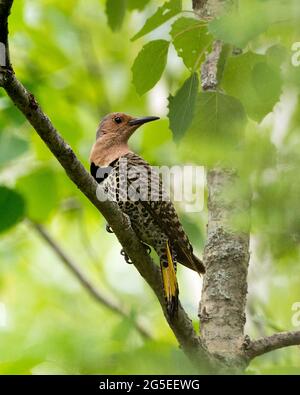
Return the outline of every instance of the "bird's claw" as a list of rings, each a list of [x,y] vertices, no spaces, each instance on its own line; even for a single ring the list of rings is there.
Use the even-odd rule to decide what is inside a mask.
[[[106,224],[106,231],[109,233],[114,233],[112,229],[109,224]]]
[[[126,263],[131,264],[132,264],[132,262],[129,257],[124,250],[123,248],[120,252],[121,255],[125,257],[124,258],[126,262]]]
[[[144,243],[143,243],[145,250],[145,251],[149,256],[151,253],[151,247],[148,245]]]
[[[126,263],[131,264],[132,264],[132,262],[129,257],[127,253],[126,253],[123,248],[120,252],[120,253],[124,258],[126,262]],[[151,252],[151,247],[146,244],[143,243],[146,252],[149,256]]]

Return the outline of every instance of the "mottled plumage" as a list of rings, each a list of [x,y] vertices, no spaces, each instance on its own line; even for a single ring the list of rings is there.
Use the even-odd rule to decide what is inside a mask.
[[[115,126],[114,119],[121,119],[121,123],[130,128],[132,123],[135,129],[143,123],[143,119],[139,122],[133,118],[124,114],[116,113],[107,115],[101,123],[97,133],[97,141],[93,148],[90,159],[91,163],[91,173],[98,182],[108,199],[116,201],[122,211],[129,216],[133,229],[142,242],[154,248],[160,260],[167,310],[171,319],[176,314],[178,303],[178,287],[176,277],[176,261],[202,274],[205,270],[202,263],[193,253],[193,249],[176,213],[174,206],[167,196],[158,173],[143,159],[129,150],[127,140],[132,133],[128,132],[125,140],[112,132],[111,139],[106,122],[110,122],[110,129]],[[116,145],[115,150],[108,143],[115,140],[112,146]],[[104,147],[108,147],[106,153],[110,159],[106,158]],[[148,121],[153,119],[147,117]]]

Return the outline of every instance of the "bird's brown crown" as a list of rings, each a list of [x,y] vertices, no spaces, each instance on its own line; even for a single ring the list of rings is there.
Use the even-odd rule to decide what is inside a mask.
[[[101,121],[97,129],[96,136],[96,140],[104,136],[123,140],[127,141],[130,136],[134,131],[133,127],[130,127],[129,122],[134,118],[129,115],[122,113],[117,112],[115,113],[111,113],[105,116]]]

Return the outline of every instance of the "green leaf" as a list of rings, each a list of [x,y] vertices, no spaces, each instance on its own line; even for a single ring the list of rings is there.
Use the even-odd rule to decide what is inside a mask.
[[[50,168],[41,168],[19,179],[17,183],[17,190],[21,192],[26,199],[27,207],[27,214],[30,219],[40,222],[47,220],[53,210],[57,208],[59,202],[58,195],[56,177],[55,173]]]
[[[197,19],[183,17],[178,19],[173,23],[172,28],[170,34],[171,34],[174,46],[177,52],[178,56],[182,58],[184,63],[188,69],[193,70],[196,66],[200,64],[201,60],[205,55],[205,51],[208,47],[212,40],[211,36],[207,31],[207,27],[202,24]]]
[[[222,86],[227,93],[239,99],[243,104],[248,115],[253,119],[259,122],[270,112],[278,101],[280,97],[282,81],[281,82],[280,69],[278,63],[274,65],[271,61],[272,59],[267,56],[255,54],[251,52],[247,52],[246,54],[230,57],[227,61],[225,68],[222,82]]]
[[[230,137],[235,137],[240,135],[241,130],[245,126],[246,116],[244,109],[241,103],[235,98],[219,92],[201,92],[198,97],[195,110],[195,116],[192,127],[199,137],[207,135],[211,139],[221,138],[222,139],[230,139]]]
[[[132,42],[133,41],[143,36],[152,31],[179,13],[182,9],[182,0],[171,0],[166,2],[160,7],[157,10],[146,22],[142,29],[132,38]]]
[[[138,9],[139,10],[143,10],[145,7],[150,1],[151,0],[127,0],[127,8],[130,10]]]
[[[239,9],[226,13],[210,22],[208,26],[209,32],[217,39],[219,39],[226,43],[234,45],[240,48],[244,48],[248,42],[263,32],[267,30],[269,23],[267,9],[264,3],[258,0],[247,0],[241,3]]]
[[[165,40],[156,40],[148,43],[143,47],[141,51],[136,58],[132,68],[133,78],[133,84],[135,85],[137,92],[141,95],[151,89],[157,83],[161,76],[166,66],[168,50],[169,46],[169,42]]]
[[[168,101],[169,99],[169,126],[172,131],[175,140],[178,141],[184,135],[186,131],[190,126],[193,119],[194,111],[198,91],[199,81],[197,73],[193,73],[184,83],[180,89],[176,93],[174,97],[170,95]]]
[[[11,135],[7,133],[0,133],[0,166],[1,166],[23,154],[28,150],[29,145],[27,141],[18,137]]]
[[[257,94],[261,101],[263,101],[266,108],[269,108],[269,112],[273,110],[274,104],[278,101],[281,91],[281,86],[280,77],[275,69],[272,68],[269,64],[264,62],[259,63],[255,64],[252,70],[251,76],[253,83],[254,88]]]
[[[283,46],[279,44],[272,45],[274,46],[269,47],[267,51],[266,50],[266,55],[268,59],[268,63],[270,63],[278,67],[280,67],[288,58],[289,54],[287,49]]]
[[[107,0],[106,3],[106,11],[108,22],[109,25],[112,30],[112,31],[116,31],[120,29],[122,26],[126,11],[126,0]]]
[[[25,208],[25,203],[23,198],[20,194],[15,191],[4,186],[0,186],[0,233],[7,230],[21,221],[24,216]]]
[[[219,92],[201,92],[197,97],[192,124],[181,141],[180,149],[185,159],[210,166],[222,162],[227,164],[234,158],[234,154],[237,150],[243,138],[247,119],[246,114],[242,105],[237,99]]]

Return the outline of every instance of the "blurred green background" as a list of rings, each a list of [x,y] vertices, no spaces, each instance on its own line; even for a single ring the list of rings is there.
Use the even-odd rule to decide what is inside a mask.
[[[299,197],[299,168],[300,130],[299,103],[300,69],[291,63],[293,43],[300,41],[300,31],[296,22],[300,9],[296,1],[275,1],[277,6],[261,11],[262,1],[243,1],[245,11],[239,23],[221,19],[209,28],[209,34],[244,49],[246,54],[230,58],[225,67],[221,89],[241,102],[247,117],[244,136],[237,149],[232,150],[218,137],[204,135],[197,139],[191,129],[180,143],[174,143],[167,116],[169,94],[174,95],[193,71],[186,60],[179,57],[174,47],[170,47],[166,68],[158,83],[144,95],[139,96],[132,81],[132,66],[143,45],[151,40],[168,39],[172,19],[136,42],[130,40],[163,2],[154,0],[140,2],[129,0],[123,13],[113,14],[108,25],[105,0],[70,0],[63,2],[56,0],[16,0],[10,19],[10,43],[11,57],[17,76],[29,90],[33,92],[44,110],[87,168],[89,152],[94,141],[97,124],[107,112],[120,111],[136,115],[159,115],[163,120],[145,126],[131,138],[131,147],[153,165],[172,165],[190,163],[205,165],[228,159],[240,170],[241,178],[238,193],[242,193],[251,185],[253,192],[250,272],[246,331],[252,338],[285,330],[295,330],[300,321],[292,317],[299,309],[295,303],[300,302],[299,259],[300,222]],[[7,374],[89,374],[194,373],[193,368],[179,349],[175,339],[164,319],[157,301],[134,267],[126,264],[120,253],[121,248],[114,236],[106,232],[104,219],[70,181],[34,131],[1,90],[0,99],[0,374]],[[42,224],[56,242],[98,289],[128,309],[128,318],[122,317],[94,300],[31,225],[30,220]],[[268,354],[253,361],[247,371],[253,374],[276,373],[300,373],[300,349],[295,347]],[[201,290],[201,280],[187,269],[179,268],[179,279],[182,303],[198,327],[197,308]],[[197,252],[201,255],[205,237],[206,211],[188,214],[179,206],[180,216]],[[145,339],[136,329],[133,323],[138,317],[153,339]],[[205,125],[213,115],[209,112],[200,121]],[[230,34],[230,28],[239,34],[239,43]],[[191,11],[191,1],[184,1],[184,10]],[[243,218],[237,218],[237,226],[243,223]],[[126,3],[115,1],[119,8]],[[225,118],[229,125],[236,120]],[[192,14],[187,12],[184,17],[192,18]]]

